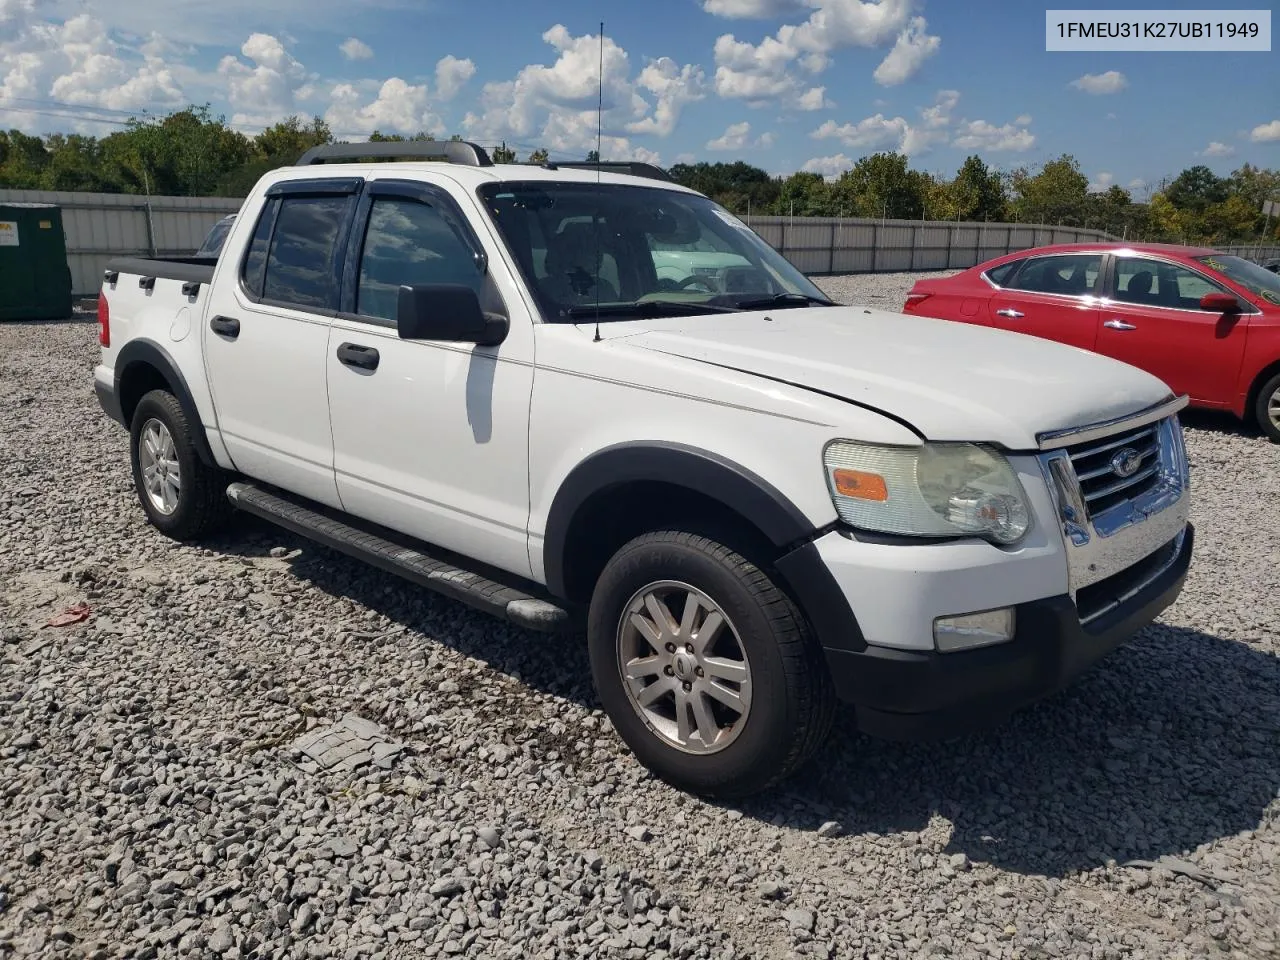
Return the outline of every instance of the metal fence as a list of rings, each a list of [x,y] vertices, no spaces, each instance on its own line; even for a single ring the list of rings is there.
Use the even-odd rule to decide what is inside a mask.
[[[241,199],[154,196],[150,198],[134,195],[0,189],[0,202],[35,202],[55,204],[62,208],[74,296],[93,296],[100,290],[102,273],[108,259],[118,256],[191,256],[199,247],[212,225],[225,214],[238,212]]]
[[[794,218],[783,216],[752,216],[748,225],[808,275],[963,269],[1004,254],[1043,245],[1097,241],[1112,242],[1122,239],[1104,232],[1085,228],[1009,223],[954,222],[836,218]],[[1215,247],[1222,252],[1238,254],[1254,260],[1280,255],[1280,247],[1252,244]]]
[[[748,224],[801,270],[810,275],[962,269],[1003,254],[1044,244],[1119,240],[1098,230],[1026,224],[752,216]],[[241,199],[171,197],[0,189],[0,201],[55,203],[62,208],[75,296],[92,296],[98,291],[104,264],[113,256],[189,256],[198,248],[212,225],[221,217],[239,210]],[[1231,245],[1217,249],[1257,260],[1280,256],[1280,246]]]

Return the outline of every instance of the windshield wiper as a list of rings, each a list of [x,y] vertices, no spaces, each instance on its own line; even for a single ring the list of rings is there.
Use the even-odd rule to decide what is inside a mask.
[[[829,306],[836,306],[836,303],[827,299],[798,293],[784,292],[771,297],[744,300],[734,302],[737,308],[745,310],[759,309],[777,306],[808,306],[812,305]]]
[[[579,305],[568,308],[566,312],[568,316],[573,318],[594,317],[598,315],[603,318],[612,317],[625,317],[648,318],[716,313],[737,312],[739,307],[684,301],[658,300],[641,300],[627,303],[602,303],[598,308],[594,305]]]

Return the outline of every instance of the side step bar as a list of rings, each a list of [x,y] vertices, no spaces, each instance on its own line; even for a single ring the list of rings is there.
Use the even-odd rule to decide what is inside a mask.
[[[248,483],[236,482],[227,487],[226,496],[237,509],[259,517],[295,533],[454,599],[528,629],[549,633],[572,629],[574,619],[568,610],[551,601],[536,597],[390,541]]]

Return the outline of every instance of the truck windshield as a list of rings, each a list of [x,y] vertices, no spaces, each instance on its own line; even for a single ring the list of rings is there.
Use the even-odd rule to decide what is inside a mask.
[[[654,315],[659,306],[694,315],[702,305],[709,314],[756,307],[766,301],[780,307],[830,303],[814,284],[740,220],[704,196],[661,188],[611,184],[526,181],[482,185],[478,192],[548,321],[576,321],[601,306],[601,320]]]
[[[1280,275],[1275,274],[1254,263],[1234,255],[1213,255],[1198,259],[1208,267],[1221,273],[1271,304],[1280,305]]]

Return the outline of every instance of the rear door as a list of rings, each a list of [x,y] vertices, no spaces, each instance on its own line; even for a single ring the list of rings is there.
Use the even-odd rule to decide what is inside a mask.
[[[1200,310],[1199,300],[1205,293],[1233,293],[1193,268],[1159,257],[1115,256],[1103,304],[1097,351],[1144,369],[1165,381],[1176,394],[1186,393],[1200,405],[1229,406],[1233,400],[1243,356],[1250,313],[1257,310],[1241,298],[1236,298],[1247,311],[1228,315]]]
[[[993,326],[1091,350],[1095,347],[1099,314],[1099,291],[1103,253],[1053,254],[1030,257],[1005,281],[988,302],[989,320]]]
[[[332,506],[340,506],[335,480],[326,378],[329,328],[337,311],[344,246],[362,179],[304,179],[273,184],[239,262],[222,257],[204,319],[204,350],[221,436],[237,468],[247,475]]]

